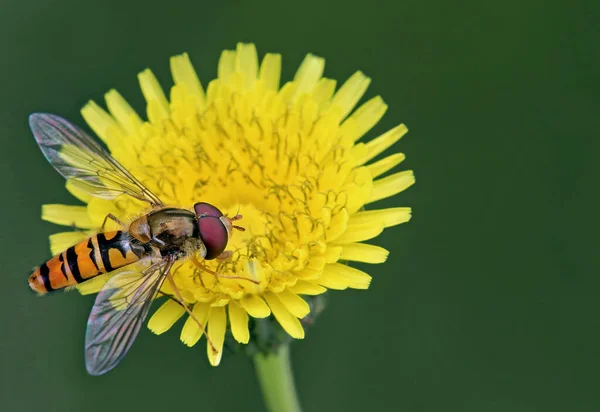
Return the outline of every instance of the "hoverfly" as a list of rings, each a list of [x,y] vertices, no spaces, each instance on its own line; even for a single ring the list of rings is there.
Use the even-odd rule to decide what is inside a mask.
[[[203,202],[195,203],[193,211],[181,208],[168,207],[84,131],[67,120],[55,115],[36,113],[29,116],[29,123],[34,136],[45,157],[61,175],[89,194],[104,199],[112,199],[124,194],[147,203],[152,207],[152,211],[135,219],[128,227],[112,215],[106,216],[122,225],[123,229],[96,234],[69,248],[41,265],[29,278],[29,285],[35,292],[42,294],[75,285],[100,275],[139,261],[148,265],[143,271],[127,270],[109,279],[97,296],[88,320],[85,338],[85,359],[87,371],[92,375],[101,375],[113,369],[124,357],[133,343],[164,281],[168,279],[175,292],[174,298],[183,306],[207,337],[212,350],[216,352],[203,327],[188,308],[174,282],[170,272],[175,262],[188,257],[204,270],[216,276],[222,276],[201,265],[196,255],[208,260],[227,256],[225,249],[233,229],[245,230],[232,222],[241,219],[241,214],[229,218],[213,205]]]

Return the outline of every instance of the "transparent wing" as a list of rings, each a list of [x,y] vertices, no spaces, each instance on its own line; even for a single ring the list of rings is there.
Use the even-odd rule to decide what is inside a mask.
[[[172,265],[171,261],[161,261],[151,266],[143,272],[123,272],[110,279],[97,296],[88,320],[85,339],[85,353],[86,367],[89,374],[94,375],[101,375],[111,370],[124,358],[135,339],[149,311],[152,302],[159,290]]]
[[[156,196],[129,172],[93,139],[81,129],[67,120],[56,115],[40,113],[35,113],[29,116],[29,123],[34,136],[43,153],[47,159],[61,175],[70,180],[78,187],[96,197],[107,199],[112,199],[124,193],[153,205],[162,205],[160,199]]]

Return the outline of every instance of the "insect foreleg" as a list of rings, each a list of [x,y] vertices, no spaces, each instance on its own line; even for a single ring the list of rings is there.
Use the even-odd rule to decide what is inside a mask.
[[[109,219],[113,220],[115,222],[121,226],[123,228],[127,227],[125,226],[127,225],[111,213],[109,213],[104,219],[103,223],[102,224],[102,231],[105,231],[105,227],[108,220]]]

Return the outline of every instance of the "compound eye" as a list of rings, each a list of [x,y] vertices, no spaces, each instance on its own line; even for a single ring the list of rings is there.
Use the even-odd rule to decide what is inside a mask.
[[[219,209],[212,205],[208,203],[203,202],[199,202],[194,205],[194,209],[196,214],[199,216],[210,216],[220,218],[223,214]]]
[[[225,250],[228,242],[228,233],[225,226],[218,217],[208,216],[204,216],[197,219],[198,220],[199,235],[206,248],[207,252],[205,258],[207,260],[215,259],[217,257]]]

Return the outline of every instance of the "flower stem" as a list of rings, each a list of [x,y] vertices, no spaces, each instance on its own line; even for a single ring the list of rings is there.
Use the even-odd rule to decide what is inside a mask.
[[[269,412],[301,412],[300,406],[297,397],[293,379],[290,359],[289,346],[284,344],[275,352],[265,355],[260,353],[253,356],[253,360],[265,403]]]

